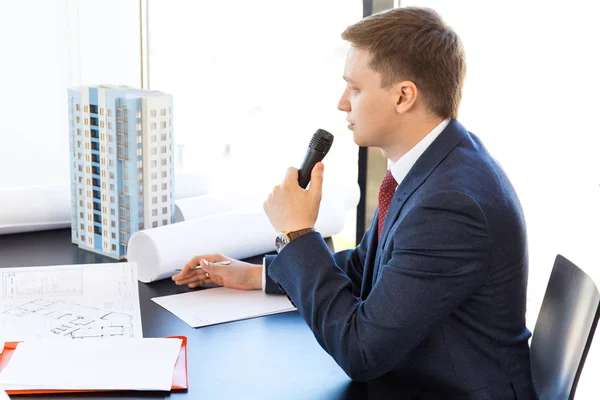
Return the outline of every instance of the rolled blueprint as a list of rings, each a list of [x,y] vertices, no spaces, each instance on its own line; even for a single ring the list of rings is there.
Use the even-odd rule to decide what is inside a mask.
[[[222,213],[249,206],[250,205],[257,206],[261,205],[268,196],[270,191],[258,189],[251,192],[245,191],[242,193],[233,191],[213,193],[192,197],[180,199],[175,202],[175,222],[181,222],[199,218],[219,213]],[[323,190],[323,199],[327,199],[331,197],[343,198],[344,208],[347,211],[356,207],[360,198],[360,189],[357,182],[349,180],[344,182],[340,179],[325,183]]]
[[[69,227],[71,218],[69,183],[64,184],[45,185],[0,189],[0,234],[10,234],[24,232],[56,229]]]
[[[31,186],[4,189],[0,188],[0,235],[17,233],[65,228],[70,227],[71,216],[70,183],[59,184]],[[176,171],[174,181],[175,199],[198,196],[208,192],[207,177],[198,173],[194,173],[187,171]]]
[[[204,254],[221,253],[231,257],[241,259],[273,251],[275,247],[274,241],[277,234],[265,214],[261,204],[252,204],[247,207],[151,229],[136,232],[129,240],[127,256],[128,261],[138,263],[138,280],[147,283],[172,276],[177,268],[181,268],[194,256]],[[341,231],[344,225],[346,212],[343,199],[323,197],[315,228],[326,238]]]

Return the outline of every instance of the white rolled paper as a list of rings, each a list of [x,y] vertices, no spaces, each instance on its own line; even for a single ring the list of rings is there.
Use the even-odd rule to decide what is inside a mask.
[[[254,191],[237,192],[233,191],[213,193],[181,199],[175,202],[175,222],[180,222],[203,217],[219,213],[223,213],[237,209],[251,206],[257,206],[263,203],[270,192],[258,189]],[[346,211],[350,210],[356,207],[360,198],[360,189],[357,182],[353,181],[342,182],[341,180],[336,180],[323,186],[323,199],[326,200],[331,197],[343,199],[343,206]]]
[[[227,212],[237,209],[245,208],[251,205],[256,206],[261,205],[267,196],[259,193],[245,193],[221,192],[219,193],[214,193],[182,199],[175,202],[175,222],[181,222]]]
[[[262,208],[262,204],[252,204],[245,208],[199,218],[161,227],[136,232],[129,240],[127,256],[128,261],[138,263],[138,280],[147,283],[172,276],[177,268],[182,268],[192,257],[203,254],[220,253],[235,258],[241,259],[273,251],[275,248],[274,241],[276,234]],[[322,200],[315,228],[326,238],[343,230],[345,219],[344,200],[330,197]]]
[[[71,215],[70,192],[70,183],[43,185],[0,189],[0,235],[65,228],[70,227]],[[176,171],[174,180],[175,198],[180,199],[187,197],[199,196],[208,192],[208,178],[203,174],[186,171]]]
[[[33,231],[57,229],[69,227],[71,218],[69,184],[57,184],[55,185],[42,185],[3,189],[0,189],[0,234],[9,234]]]

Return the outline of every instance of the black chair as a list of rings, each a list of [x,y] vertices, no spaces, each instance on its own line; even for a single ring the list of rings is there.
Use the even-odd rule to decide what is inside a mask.
[[[533,382],[540,400],[554,400],[573,399],[578,381],[595,331],[599,316],[600,294],[595,284],[588,275],[563,256],[558,255],[555,261],[531,341],[531,363]]]

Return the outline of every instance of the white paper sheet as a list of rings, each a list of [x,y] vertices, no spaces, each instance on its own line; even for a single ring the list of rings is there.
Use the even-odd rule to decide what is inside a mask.
[[[65,228],[70,227],[71,211],[70,183],[21,187],[11,188],[0,188],[0,235],[7,234]],[[179,199],[206,194],[209,190],[207,177],[201,174],[188,171],[176,171],[174,183],[175,199]]]
[[[244,291],[220,287],[167,296],[157,297],[151,300],[160,305],[194,328],[268,315],[296,310],[286,296],[265,293],[259,290]]]
[[[6,367],[0,373],[0,386],[12,390],[38,388],[50,389],[139,390],[171,390],[174,366],[179,354],[182,340],[175,338],[150,338],[113,341],[69,341],[57,343],[53,341],[26,341],[19,344]]]
[[[127,256],[128,260],[137,263],[139,280],[146,283],[172,276],[177,268],[183,267],[193,256],[211,253],[221,253],[234,258],[244,258],[275,251],[274,239],[277,234],[265,214],[261,204],[252,204],[245,208],[137,232],[129,239]],[[345,209],[341,200],[332,197],[322,200],[316,227],[323,237],[328,237],[341,231],[345,221]]]
[[[31,339],[97,339],[142,338],[142,329],[136,265],[132,263],[108,263],[100,264],[32,267],[0,268],[0,346],[6,341],[19,341]]]

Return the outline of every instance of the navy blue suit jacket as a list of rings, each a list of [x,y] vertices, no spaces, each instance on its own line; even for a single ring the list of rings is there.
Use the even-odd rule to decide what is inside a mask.
[[[515,191],[501,168],[489,154],[477,137],[453,120],[418,160],[397,189],[385,220],[381,239],[377,240],[377,213],[370,228],[356,249],[331,254],[319,233],[306,234],[289,243],[274,259],[267,260],[268,276],[285,290],[321,345],[353,380],[366,381],[370,398],[469,399],[536,399],[531,378],[528,341],[530,334],[525,325],[528,260],[524,217]]]

